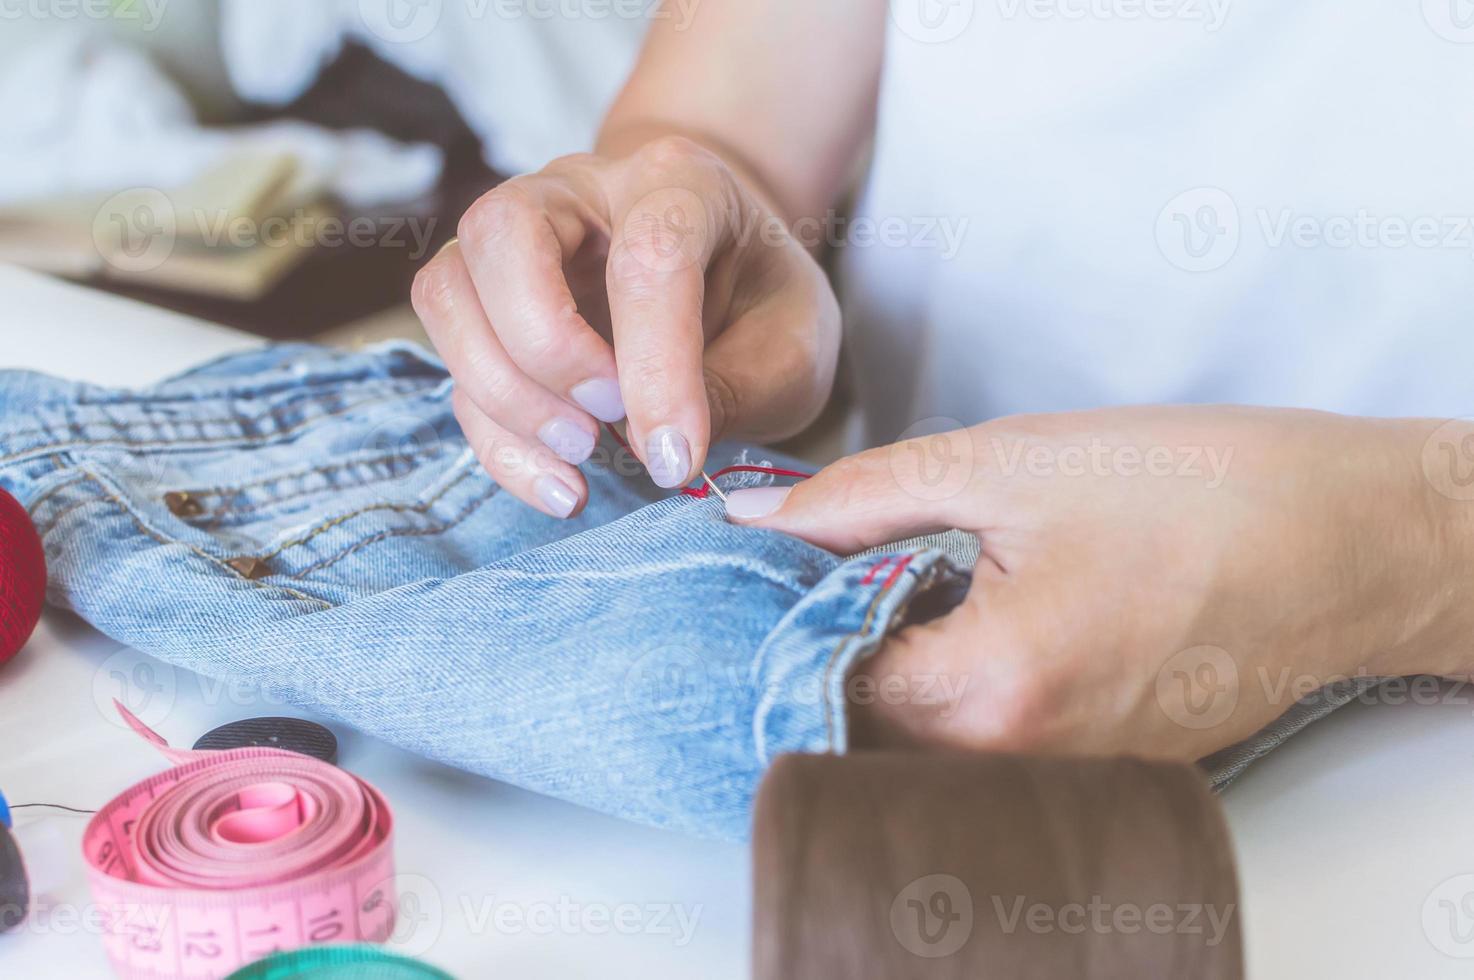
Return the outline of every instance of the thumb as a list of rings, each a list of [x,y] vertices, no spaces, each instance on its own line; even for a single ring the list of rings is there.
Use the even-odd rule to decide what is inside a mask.
[[[846,555],[912,536],[957,528],[976,529],[972,440],[967,429],[948,433],[894,444],[840,460],[809,479],[790,488],[773,487],[734,491],[728,495],[727,515],[733,522],[786,532],[835,553]]]

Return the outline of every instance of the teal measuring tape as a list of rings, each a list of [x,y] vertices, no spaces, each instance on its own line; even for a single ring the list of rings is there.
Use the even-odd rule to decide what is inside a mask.
[[[398,956],[371,945],[338,945],[334,946],[311,946],[289,952],[276,954],[246,966],[228,976],[226,980],[454,980],[449,975],[438,969],[417,961]]]

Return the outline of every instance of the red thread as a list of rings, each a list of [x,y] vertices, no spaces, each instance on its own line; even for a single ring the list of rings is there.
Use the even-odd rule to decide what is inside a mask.
[[[893,556],[885,556],[871,567],[861,581],[860,585],[870,585],[879,571],[887,565],[891,561]]]
[[[615,426],[611,423],[605,422],[605,427],[620,447],[628,451],[633,452],[627,441],[623,438]]]
[[[895,583],[914,557],[914,553],[903,558],[888,577],[882,586],[882,591],[887,590]]]
[[[753,473],[804,480],[810,478],[813,474],[779,468],[747,465],[734,465],[722,469],[711,475],[713,480],[728,474],[740,472]],[[682,488],[679,493],[695,499],[706,499],[710,493],[710,487],[704,484],[700,486]],[[605,423],[606,428],[621,448],[632,452],[631,448],[612,423]]]

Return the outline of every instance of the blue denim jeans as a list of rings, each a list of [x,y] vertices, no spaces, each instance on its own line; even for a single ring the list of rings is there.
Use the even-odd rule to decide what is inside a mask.
[[[962,597],[969,574],[940,549],[919,545],[847,560],[783,535],[727,523],[720,503],[655,489],[636,460],[607,440],[587,465],[592,502],[577,520],[554,521],[501,492],[470,452],[450,410],[451,381],[437,360],[409,345],[351,354],[294,344],[228,357],[142,391],[111,390],[23,372],[0,372],[0,484],[27,505],[43,537],[50,574],[49,598],[124,643],[191,670],[256,683],[275,695],[431,758],[631,819],[712,836],[744,837],[756,785],[769,761],[785,752],[844,752],[847,728],[846,686],[855,663],[874,651],[922,593],[940,610]],[[712,460],[736,459],[751,450],[719,445]],[[915,698],[936,697],[919,678]],[[733,474],[724,489],[755,478]]]

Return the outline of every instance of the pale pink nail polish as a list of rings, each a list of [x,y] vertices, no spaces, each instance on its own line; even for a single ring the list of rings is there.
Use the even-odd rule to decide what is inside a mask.
[[[626,413],[618,383],[615,379],[589,379],[570,389],[570,395],[575,402],[596,418],[604,422],[616,422],[624,418]]]
[[[726,512],[729,517],[738,520],[755,520],[767,517],[774,513],[780,508],[791,492],[792,487],[765,487],[761,488],[739,490],[729,493],[726,505]]]
[[[545,475],[540,477],[534,482],[533,489],[539,501],[543,503],[554,516],[566,519],[578,505],[578,495],[569,487],[555,477]]]

